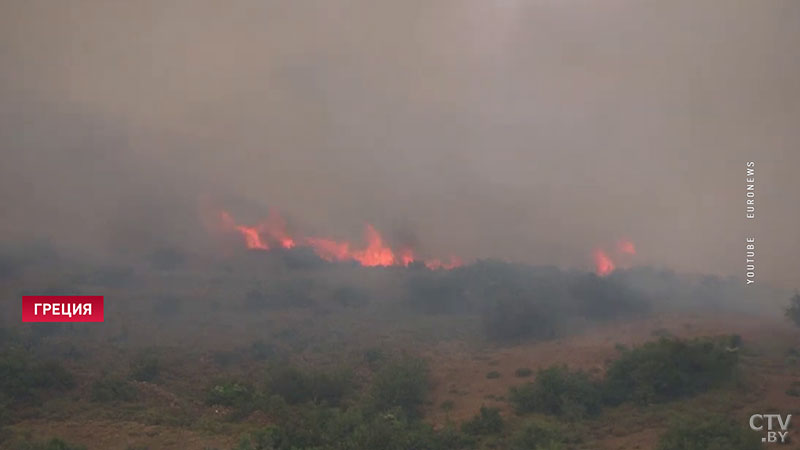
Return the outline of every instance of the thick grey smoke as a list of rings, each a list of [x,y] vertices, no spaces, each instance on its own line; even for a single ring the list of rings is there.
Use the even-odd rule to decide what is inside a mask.
[[[331,235],[358,236],[366,220],[392,236],[406,236],[431,253],[498,258],[589,268],[592,249],[627,237],[638,245],[637,263],[738,276],[744,274],[744,239],[753,225],[744,220],[745,161],[756,161],[758,277],[787,284],[797,280],[791,264],[800,252],[797,200],[800,191],[800,87],[800,3],[792,0],[763,2],[517,1],[201,1],[10,0],[0,5],[0,197],[3,240],[46,238],[64,246],[112,253],[166,244],[203,248],[207,236],[196,211],[208,197],[257,218],[268,207],[278,208],[297,226]]]

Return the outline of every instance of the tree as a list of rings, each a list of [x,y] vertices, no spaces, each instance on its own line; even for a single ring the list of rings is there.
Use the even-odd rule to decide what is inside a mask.
[[[785,312],[786,317],[792,321],[798,326],[800,326],[800,294],[796,290],[794,296],[790,299],[790,303],[788,307]]]

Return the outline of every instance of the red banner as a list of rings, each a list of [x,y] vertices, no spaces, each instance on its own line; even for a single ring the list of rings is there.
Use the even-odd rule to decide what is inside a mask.
[[[104,296],[53,295],[49,296],[22,296],[22,322],[104,322]]]

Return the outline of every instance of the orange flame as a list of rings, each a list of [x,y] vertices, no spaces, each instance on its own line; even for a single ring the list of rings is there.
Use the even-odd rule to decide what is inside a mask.
[[[636,250],[635,246],[633,242],[629,240],[621,240],[618,244],[618,249],[620,253],[631,255],[636,255]]]
[[[432,270],[442,269],[449,270],[463,265],[463,263],[458,257],[451,256],[449,262],[443,262],[439,259],[433,259],[425,261],[425,266]]]
[[[365,229],[366,248],[354,250],[350,242],[318,237],[305,237],[298,239],[302,244],[312,248],[321,259],[331,262],[355,261],[364,266],[392,266],[397,265],[408,266],[417,260],[413,250],[406,246],[396,253],[386,244],[378,231],[370,224],[366,224]],[[270,211],[268,219],[259,225],[252,227],[236,224],[230,215],[223,211],[220,215],[224,229],[234,230],[243,236],[248,249],[265,250],[270,250],[270,242],[279,244],[283,248],[294,248],[297,244],[297,240],[290,235],[287,230],[286,221],[274,211]],[[451,257],[449,262],[443,262],[439,259],[421,260],[430,269],[452,269],[463,265],[462,261],[455,257]]]
[[[597,275],[601,276],[605,276],[613,272],[615,268],[615,265],[611,259],[604,251],[600,249],[595,249],[593,256],[594,256],[595,268]]]

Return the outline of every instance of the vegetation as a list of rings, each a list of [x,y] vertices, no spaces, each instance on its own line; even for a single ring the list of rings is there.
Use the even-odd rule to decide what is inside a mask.
[[[107,377],[96,381],[91,385],[91,399],[95,402],[103,402],[114,403],[135,401],[138,395],[137,389],[128,381],[123,379]]]
[[[395,450],[421,449],[438,450],[460,450],[466,448],[469,438],[454,430],[445,430],[441,432],[434,432],[432,428],[420,421],[403,418],[393,414],[369,414],[359,409],[335,409],[315,408],[280,423],[246,435],[234,450],[289,450],[300,449],[337,450],[341,449],[360,450],[372,450],[376,449]]]
[[[477,414],[470,420],[462,424],[462,431],[469,435],[487,435],[498,434],[502,432],[504,427],[504,422],[502,417],[498,408],[490,408],[482,406],[478,414]]]
[[[512,436],[511,441],[510,450],[557,450],[566,449],[570,441],[570,434],[567,428],[563,425],[559,423],[541,419],[534,419],[525,422],[519,430]]]
[[[161,369],[161,365],[158,356],[151,352],[145,352],[133,360],[130,365],[130,379],[137,381],[144,381],[149,382],[155,380],[158,376]]]
[[[682,417],[674,421],[667,430],[660,438],[657,450],[758,450],[762,448],[760,436],[749,429],[736,422],[721,416],[702,417]]]
[[[616,404],[626,401],[631,401],[641,404],[658,403],[696,394],[720,386],[734,376],[738,360],[738,353],[727,348],[723,341],[707,339],[684,340],[663,338],[657,341],[647,343],[640,347],[623,351],[620,357],[611,364],[606,373],[605,389],[606,399],[610,404]]]
[[[18,352],[7,352],[0,355],[0,400],[5,398],[7,403],[12,404],[35,401],[44,391],[64,391],[73,387],[75,383],[73,375],[57,362],[36,362],[24,353]]]
[[[86,450],[86,447],[79,445],[71,444],[59,438],[53,438],[51,439],[42,441],[26,439],[22,440],[17,440],[10,443],[10,448],[17,450]]]
[[[352,373],[348,370],[316,371],[304,370],[289,366],[281,366],[275,368],[269,373],[268,390],[270,394],[277,395],[284,399],[289,404],[296,404],[306,402],[322,403],[332,405],[338,405],[342,399],[352,388]]]
[[[532,376],[533,372],[530,368],[517,368],[515,372],[515,376],[520,378]]]
[[[511,388],[510,393],[510,400],[518,413],[536,412],[560,416],[570,419],[579,419],[595,415],[600,412],[602,405],[601,385],[582,371],[570,371],[566,366],[554,366],[539,371],[534,382]]]
[[[800,292],[796,291],[792,298],[791,298],[788,306],[785,312],[786,317],[793,322],[798,326],[800,326]]]
[[[428,368],[426,363],[421,359],[409,357],[404,357],[387,364],[376,373],[370,394],[373,408],[379,411],[386,411],[396,408],[403,412],[407,417],[418,417],[420,413],[419,409],[426,397],[429,388],[428,383]]]
[[[233,407],[243,407],[253,402],[254,395],[254,391],[251,387],[244,383],[240,383],[235,381],[223,381],[213,385],[208,391],[206,397],[206,403],[210,405],[217,405]]]

